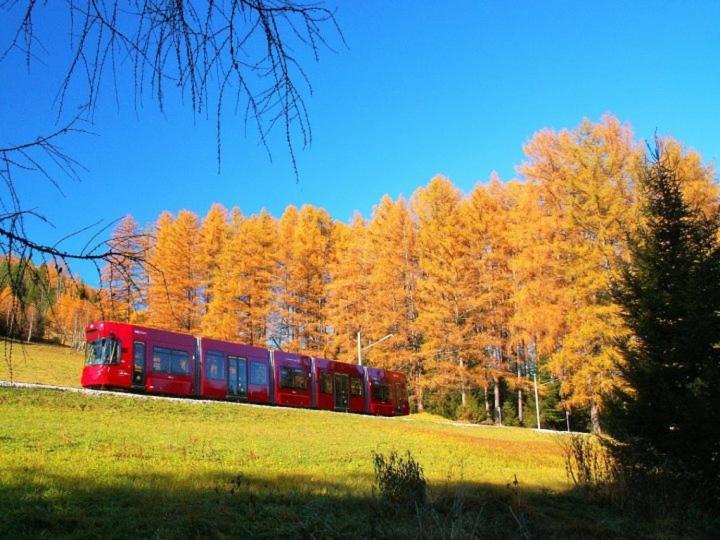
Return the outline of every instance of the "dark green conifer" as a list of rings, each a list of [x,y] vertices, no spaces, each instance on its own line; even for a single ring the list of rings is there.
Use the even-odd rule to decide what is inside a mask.
[[[676,165],[658,146],[650,155],[640,179],[643,202],[643,222],[631,243],[631,257],[615,290],[616,299],[624,309],[625,320],[632,335],[623,345],[624,363],[620,368],[630,388],[616,392],[607,409],[608,432],[622,443],[614,448],[625,465],[643,473],[669,475],[678,481],[689,480],[716,487],[720,482],[720,250],[718,242],[718,215],[709,216],[688,204],[683,196]]]

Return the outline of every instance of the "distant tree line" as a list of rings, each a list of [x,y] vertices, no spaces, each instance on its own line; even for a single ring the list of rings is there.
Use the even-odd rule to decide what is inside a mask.
[[[103,292],[85,284],[78,278],[63,273],[64,267],[51,264],[36,265],[32,262],[13,257],[8,257],[0,263],[0,282],[3,286],[0,290],[0,335],[28,342],[43,339],[50,340],[78,348],[84,344],[84,331],[87,324],[101,315],[103,308]]]

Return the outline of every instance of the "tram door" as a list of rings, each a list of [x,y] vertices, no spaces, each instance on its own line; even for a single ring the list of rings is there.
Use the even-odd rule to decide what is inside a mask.
[[[133,348],[133,359],[132,386],[135,388],[144,388],[145,384],[146,358],[146,345],[144,342],[136,341]]]
[[[348,410],[349,406],[349,376],[346,374],[335,374],[334,377],[335,403],[335,410]]]
[[[227,387],[228,397],[243,398],[247,398],[247,363],[246,359],[232,356],[228,356],[228,382]]]
[[[401,413],[403,409],[402,404],[403,397],[402,388],[401,384],[393,384],[394,388],[396,411],[397,415]]]

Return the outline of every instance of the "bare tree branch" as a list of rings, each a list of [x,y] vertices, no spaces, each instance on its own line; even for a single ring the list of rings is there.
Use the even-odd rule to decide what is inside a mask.
[[[87,135],[103,91],[110,83],[117,105],[128,82],[132,89],[136,114],[148,94],[163,112],[173,89],[182,102],[188,98],[194,115],[216,114],[217,172],[222,166],[223,117],[226,103],[234,103],[233,112],[243,111],[244,132],[251,125],[271,160],[270,136],[275,128],[280,129],[295,175],[299,179],[296,148],[310,145],[313,137],[304,96],[313,90],[303,66],[307,52],[310,61],[319,61],[321,48],[331,48],[323,33],[329,28],[344,45],[344,39],[332,11],[322,4],[295,0],[58,0],[52,3],[33,0],[0,0],[0,11],[7,22],[16,16],[17,28],[8,46],[0,50],[0,62],[19,51],[28,69],[47,52],[37,35],[50,14],[56,22],[58,5],[69,15],[68,60],[55,100],[58,128],[31,140],[8,144],[0,140],[0,253],[4,258],[4,274],[0,275],[0,294],[9,286],[12,302],[9,336],[26,314],[25,300],[28,284],[38,283],[47,302],[59,293],[41,279],[39,267],[50,264],[60,276],[64,271],[78,290],[83,286],[69,272],[69,262],[84,261],[94,265],[103,283],[101,265],[114,269],[112,279],[120,277],[131,285],[137,265],[147,265],[145,252],[132,246],[148,244],[132,238],[101,240],[108,228],[98,223],[78,229],[52,244],[39,242],[27,234],[25,222],[29,217],[49,223],[37,209],[27,209],[19,197],[18,181],[26,185],[36,177],[46,180],[63,196],[62,180],[79,181],[83,167],[59,145],[71,135]],[[86,232],[90,236],[79,251],[59,248],[61,243]],[[67,110],[80,111],[68,122],[60,124]],[[83,88],[78,102],[74,102],[78,86]],[[62,43],[53,45],[52,50],[61,50]]]
[[[276,125],[282,126],[284,140],[297,179],[296,140],[303,149],[312,142],[312,132],[301,86],[311,95],[312,86],[301,64],[300,53],[308,50],[312,61],[319,61],[321,48],[332,50],[322,32],[329,27],[343,44],[344,39],[331,10],[319,3],[276,0],[64,0],[71,19],[70,41],[70,61],[57,95],[58,115],[66,108],[70,84],[77,79],[84,83],[87,111],[91,116],[97,106],[102,87],[106,84],[105,70],[109,70],[117,101],[118,89],[118,65],[128,61],[131,67],[136,108],[141,104],[146,91],[150,91],[161,110],[165,108],[167,86],[179,89],[181,99],[189,95],[192,111],[200,116],[214,109],[217,119],[218,171],[222,161],[221,129],[224,99],[230,91],[234,94],[236,106],[245,101],[245,127],[250,121],[257,131],[260,142],[270,155],[268,136]],[[0,3],[8,12],[22,3],[24,10],[12,42],[2,57],[15,49],[25,52],[28,67],[35,38],[35,24],[45,13],[48,5],[34,1]],[[209,107],[210,100],[215,101],[215,107]]]

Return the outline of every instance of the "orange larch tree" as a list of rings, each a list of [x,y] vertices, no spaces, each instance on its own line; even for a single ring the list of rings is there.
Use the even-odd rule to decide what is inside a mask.
[[[508,299],[511,285],[511,275],[508,268],[510,253],[509,238],[507,234],[507,219],[508,209],[506,189],[494,175],[488,185],[478,184],[460,206],[460,229],[466,251],[462,273],[462,290],[467,298],[470,351],[469,363],[474,366],[472,372],[474,386],[482,386],[485,396],[485,407],[488,418],[494,418],[495,422],[501,423],[501,409],[500,382],[506,375],[510,337],[508,323],[511,311]],[[493,385],[494,413],[490,412],[488,388]]]
[[[202,222],[199,235],[201,244],[199,262],[202,274],[201,282],[202,298],[202,312],[206,314],[213,295],[213,288],[219,265],[219,259],[230,233],[230,227],[228,223],[228,214],[225,207],[217,203],[212,205]]]
[[[518,361],[526,368],[525,374],[535,373],[548,357],[556,351],[565,329],[565,321],[568,308],[566,291],[561,275],[562,260],[559,256],[558,242],[562,241],[562,231],[556,224],[556,218],[539,194],[539,186],[532,184],[522,183],[516,191],[516,203],[509,210],[507,230],[513,252],[509,262],[513,285],[511,294],[512,314],[509,322],[511,345]],[[518,386],[518,395],[521,402],[522,385]],[[543,386],[538,386],[539,394],[542,395]],[[517,407],[522,411],[522,403]]]
[[[476,358],[472,320],[473,298],[466,289],[467,249],[467,238],[463,233],[460,209],[462,194],[447,178],[435,177],[427,186],[416,191],[412,199],[412,209],[418,224],[418,256],[421,273],[418,283],[418,314],[417,325],[423,336],[422,353],[425,357],[426,383],[432,387],[459,389],[463,405],[467,405],[467,392],[474,386],[474,371],[478,365],[472,362]]]
[[[101,317],[101,298],[98,293],[83,283],[77,278],[63,278],[58,275],[55,284],[56,290],[60,291],[48,315],[47,326],[50,334],[59,339],[61,343],[77,348],[82,348],[85,338],[85,329],[88,324]]]
[[[285,348],[320,355],[328,355],[330,348],[330,328],[327,321],[326,306],[330,276],[329,268],[332,257],[332,238],[333,222],[325,210],[306,205],[299,212],[293,207],[288,207],[279,223],[278,269],[275,281],[275,302],[277,309],[274,319],[274,339]]]
[[[392,338],[385,340],[368,352],[368,364],[407,372],[416,408],[423,411],[423,387],[425,374],[420,349],[422,338],[416,323],[418,315],[417,300],[417,284],[420,273],[417,250],[417,228],[407,204],[403,198],[394,201],[386,194],[375,208],[368,228],[371,268],[369,276],[369,299],[370,323],[369,330],[363,338],[363,346],[368,345],[392,333]]]
[[[334,229],[334,252],[330,267],[330,279],[327,309],[328,324],[333,328],[331,356],[353,363],[357,357],[357,335],[359,331],[361,336],[368,336],[370,331],[370,304],[372,300],[369,295],[369,276],[371,271],[369,235],[364,220],[356,213],[351,224],[336,223]]]
[[[561,380],[563,393],[570,406],[590,406],[593,432],[600,432],[599,413],[604,398],[617,384],[622,384],[617,367],[620,357],[615,344],[625,331],[618,307],[611,301],[610,286],[617,269],[616,261],[624,255],[626,233],[633,228],[634,188],[633,178],[640,154],[629,127],[606,115],[597,125],[585,120],[576,130],[559,132],[543,131],[535,135],[525,149],[528,159],[520,170],[529,181],[539,186],[544,201],[548,204],[561,232],[562,241],[557,243],[557,256],[563,263],[555,267],[560,273],[559,280],[566,291],[569,309],[566,315],[566,325],[558,350],[552,354],[549,367]]]
[[[295,206],[289,205],[278,221],[277,227],[278,243],[276,254],[276,267],[273,279],[273,308],[271,312],[271,323],[272,331],[271,338],[276,346],[285,346],[284,344],[297,342],[297,328],[296,315],[294,309],[295,304],[292,273],[295,266],[294,241],[295,230],[299,220],[299,212]]]
[[[150,256],[151,270],[148,305],[149,322],[156,326],[183,332],[195,332],[199,329],[201,310],[201,290],[202,270],[200,262],[200,235],[197,215],[187,210],[181,210],[174,221],[169,213],[163,213],[158,220],[155,233],[156,240]]]
[[[153,241],[150,247],[149,256],[148,296],[147,305],[147,322],[161,328],[168,324],[174,319],[174,315],[169,290],[167,284],[169,278],[164,271],[167,266],[172,254],[170,238],[173,221],[173,217],[170,212],[165,211],[161,213],[154,225],[150,230]]]
[[[124,257],[111,260],[102,270],[101,277],[102,287],[106,290],[109,300],[109,309],[106,316],[115,320],[129,322],[135,320],[137,312],[142,309],[146,301],[146,270],[142,262]],[[111,235],[108,243],[111,248],[121,253],[131,253],[144,254],[147,246],[145,236],[142,232],[139,225],[131,215],[127,215],[118,224]]]
[[[310,353],[325,355],[329,354],[330,329],[328,324],[326,308],[330,278],[329,268],[332,258],[332,238],[333,222],[326,210],[307,205],[301,208],[298,222],[293,239],[293,255],[294,265],[291,273],[292,279],[291,283],[292,297],[295,301],[293,308],[296,315],[298,344],[300,350]]]
[[[265,210],[258,215],[248,218],[239,223],[237,232],[225,245],[220,257],[213,288],[214,293],[203,320],[203,331],[206,335],[219,338],[239,341],[253,345],[266,346],[268,337],[268,328],[272,303],[272,289],[276,260],[275,252],[277,247],[276,222]]]

